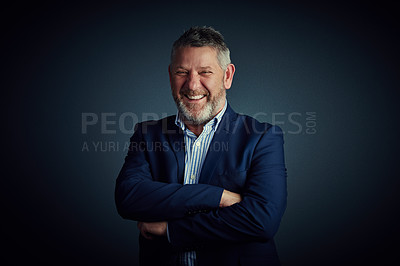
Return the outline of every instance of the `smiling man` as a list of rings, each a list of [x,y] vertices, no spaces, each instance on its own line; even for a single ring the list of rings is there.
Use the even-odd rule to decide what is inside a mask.
[[[182,115],[184,121],[193,132],[198,136],[202,131],[202,127],[220,112],[224,106],[226,99],[226,90],[231,87],[235,67],[226,60],[220,65],[217,52],[214,48],[208,46],[202,47],[196,47],[184,46],[175,49],[172,57],[172,61],[169,70],[172,92],[179,111]],[[224,56],[229,58],[229,53],[227,49]]]
[[[172,95],[177,105],[178,114],[156,121],[149,121],[137,124],[131,140],[131,147],[116,182],[115,198],[118,212],[124,218],[138,221],[140,252],[140,265],[280,265],[273,238],[277,231],[286,206],[286,170],[284,160],[282,131],[279,127],[259,122],[248,116],[236,114],[226,101],[226,91],[232,84],[235,68],[230,59],[230,52],[219,32],[210,27],[191,27],[173,44],[169,72]],[[157,146],[164,149],[151,149]]]

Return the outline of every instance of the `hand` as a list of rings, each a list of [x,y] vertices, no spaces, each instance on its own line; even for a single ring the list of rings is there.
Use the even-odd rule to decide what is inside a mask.
[[[166,236],[167,232],[167,222],[138,222],[137,226],[141,233],[143,237],[150,240],[154,238],[154,236]]]
[[[221,197],[220,205],[219,205],[221,208],[228,207],[234,204],[241,202],[242,198],[242,197],[240,194],[229,191],[224,189],[223,193]]]

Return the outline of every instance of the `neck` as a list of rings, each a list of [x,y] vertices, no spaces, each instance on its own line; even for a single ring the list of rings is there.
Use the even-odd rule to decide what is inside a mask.
[[[185,122],[186,127],[198,137],[200,135],[203,130],[204,124],[198,125],[194,125],[190,123]]]

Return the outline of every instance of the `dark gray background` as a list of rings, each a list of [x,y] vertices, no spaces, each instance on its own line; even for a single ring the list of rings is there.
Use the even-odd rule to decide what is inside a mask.
[[[160,3],[71,4],[67,3],[27,5],[19,2],[2,10],[3,46],[3,105],[6,109],[3,127],[4,174],[2,178],[2,239],[8,248],[2,250],[2,263],[18,264],[25,260],[35,263],[58,265],[136,265],[138,251],[136,222],[122,220],[116,212],[113,196],[115,180],[126,155],[121,146],[119,150],[95,151],[92,142],[124,144],[131,136],[121,131],[119,118],[128,111],[137,115],[139,121],[150,115],[161,117],[176,113],[170,92],[167,69],[171,44],[186,29],[193,25],[213,26],[224,34],[237,70],[228,98],[232,107],[238,112],[257,116],[260,120],[278,123],[285,131],[285,148],[288,173],[288,207],[276,238],[278,249],[283,265],[351,265],[368,262],[388,266],[398,250],[398,229],[397,225],[399,172],[398,137],[399,41],[398,9],[389,4],[313,3],[270,4],[258,2],[167,2]],[[103,134],[100,121],[82,134],[82,113],[111,113],[116,114],[107,118],[117,124],[107,125],[115,134]],[[315,134],[307,134],[309,116],[306,112],[315,112]],[[133,120],[125,119],[124,128],[132,128]],[[90,151],[82,150],[85,141]]]

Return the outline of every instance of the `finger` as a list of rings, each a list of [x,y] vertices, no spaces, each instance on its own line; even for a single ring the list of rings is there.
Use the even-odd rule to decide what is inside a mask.
[[[143,231],[141,232],[142,234],[142,236],[149,240],[152,240],[153,238],[153,236],[147,232]]]
[[[148,231],[147,224],[143,222],[138,222],[138,227],[140,231],[142,236],[147,239],[152,240],[153,238],[152,234]]]

